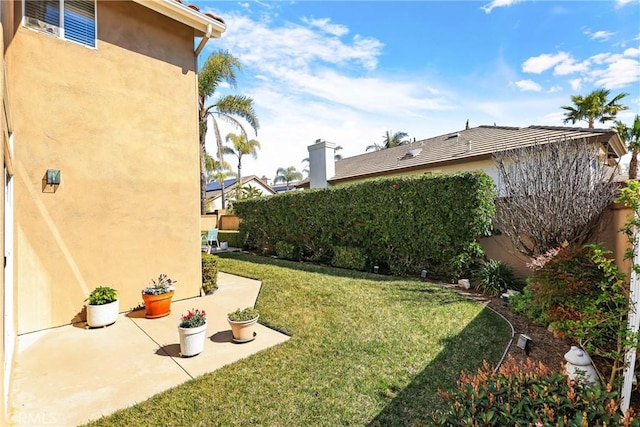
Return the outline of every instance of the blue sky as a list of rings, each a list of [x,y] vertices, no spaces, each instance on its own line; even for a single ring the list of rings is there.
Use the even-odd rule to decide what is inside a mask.
[[[308,145],[320,138],[341,145],[344,158],[365,152],[366,146],[382,142],[385,131],[404,131],[417,140],[461,130],[468,118],[471,127],[494,124],[509,126],[550,125],[563,126],[561,105],[571,105],[570,95],[584,95],[598,88],[610,89],[612,94],[629,93],[623,102],[631,108],[618,117],[629,125],[640,110],[640,0],[584,1],[532,1],[522,0],[464,1],[256,1],[246,2],[193,0],[203,11],[215,13],[226,21],[227,30],[220,39],[211,40],[201,55],[201,61],[216,49],[226,49],[240,60],[244,68],[233,93],[252,96],[261,125],[256,138],[261,144],[256,161],[248,156],[242,158],[243,176],[253,174],[273,179],[279,167],[295,166],[301,172]],[[214,143],[210,141],[207,146],[213,154]],[[218,93],[224,94],[231,89],[221,88]],[[226,127],[222,135],[234,130]],[[574,126],[587,127],[583,121]],[[235,168],[234,158],[227,158]]]

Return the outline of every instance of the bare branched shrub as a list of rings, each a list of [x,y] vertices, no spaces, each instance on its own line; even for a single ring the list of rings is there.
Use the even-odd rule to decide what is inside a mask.
[[[616,186],[613,179],[615,169],[604,164],[598,160],[598,146],[585,140],[562,140],[525,147],[494,154],[500,177],[495,225],[503,233],[509,237],[519,251],[531,257],[540,255],[566,241],[570,243],[581,244],[586,242],[604,211],[613,202],[616,192]]]

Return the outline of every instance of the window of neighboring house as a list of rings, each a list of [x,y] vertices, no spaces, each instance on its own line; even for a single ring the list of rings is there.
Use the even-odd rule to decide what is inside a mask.
[[[24,25],[28,27],[91,47],[96,47],[96,23],[95,0],[24,0]]]

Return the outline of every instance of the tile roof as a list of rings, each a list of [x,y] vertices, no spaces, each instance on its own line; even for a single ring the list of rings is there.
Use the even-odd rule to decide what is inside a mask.
[[[193,4],[188,4],[184,2],[181,0],[173,0],[178,3],[183,4],[188,7],[208,17],[216,20],[224,24],[225,24],[225,22],[222,18],[215,15],[211,13],[202,13],[197,5]]]
[[[351,178],[373,176],[408,170],[454,163],[468,162],[476,158],[485,158],[497,152],[540,143],[571,139],[588,139],[594,142],[609,142],[610,156],[619,157],[627,151],[615,132],[610,129],[594,129],[546,126],[530,126],[525,128],[497,126],[480,126],[414,142],[410,144],[342,159],[335,163],[335,175],[328,181],[333,182]]]

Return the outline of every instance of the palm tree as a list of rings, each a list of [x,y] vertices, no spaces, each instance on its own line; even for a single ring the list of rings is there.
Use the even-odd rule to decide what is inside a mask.
[[[230,154],[236,156],[238,160],[237,189],[240,190],[242,183],[241,176],[242,158],[245,155],[251,155],[254,159],[257,158],[257,151],[260,147],[260,142],[254,139],[248,140],[245,135],[237,135],[230,132],[225,138],[227,143],[231,143],[231,147],[227,146],[223,147],[223,152],[226,154]]]
[[[218,123],[219,119],[231,124],[240,130],[242,135],[247,139],[247,133],[243,125],[238,119],[244,119],[252,128],[257,135],[259,124],[253,105],[253,100],[249,97],[238,95],[228,95],[222,96],[215,100],[210,105],[206,104],[207,100],[213,96],[221,83],[225,82],[235,89],[237,78],[237,72],[242,70],[239,60],[226,51],[220,50],[211,54],[200,71],[198,78],[200,165],[201,207],[201,213],[205,214],[206,208],[206,151],[205,144],[207,129],[207,119],[211,117],[220,161],[224,161],[223,154],[223,144]],[[224,187],[222,193],[222,207],[225,207]]]
[[[409,135],[404,132],[397,132],[392,135],[390,131],[386,131],[385,135],[383,135],[383,144],[375,143],[366,147],[365,151],[373,150],[374,151],[378,151],[403,145],[409,144],[411,142],[405,138]]]
[[[216,159],[207,153],[205,157],[206,179],[207,183],[211,182],[215,180],[220,182],[220,176],[223,179],[229,176],[230,165],[225,161],[221,161]]]
[[[638,165],[638,154],[640,151],[640,115],[636,115],[632,127],[630,127],[618,120],[614,122],[615,124],[613,128],[619,135],[624,144],[625,144],[631,153],[631,157],[629,165],[629,179],[637,179]]]
[[[286,182],[286,189],[289,190],[289,186],[290,182],[297,180],[301,180],[303,176],[294,166],[290,166],[287,168],[278,168],[276,173],[276,177],[274,179],[274,183],[281,182]]]
[[[241,199],[252,199],[262,197],[263,195],[262,191],[259,189],[250,185],[248,185],[241,188]]]
[[[570,106],[562,106],[561,108],[566,110],[563,123],[571,122],[573,124],[583,120],[588,122],[588,128],[594,128],[594,124],[596,120],[602,123],[614,120],[618,112],[629,109],[629,107],[617,103],[628,94],[626,93],[621,93],[617,95],[610,101],[607,99],[611,91],[604,89],[598,89],[585,96],[577,95],[572,95],[571,99],[574,105]]]

